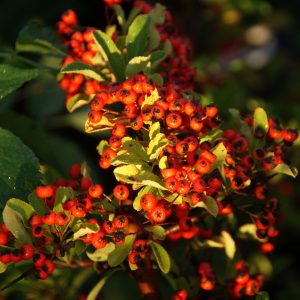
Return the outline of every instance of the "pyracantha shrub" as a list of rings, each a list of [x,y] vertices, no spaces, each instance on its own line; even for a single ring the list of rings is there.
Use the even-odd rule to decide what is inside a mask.
[[[249,237],[252,241],[251,247],[266,255],[274,251],[274,239],[279,233],[277,226],[279,207],[276,197],[268,187],[269,179],[280,173],[296,177],[296,171],[289,161],[289,149],[298,136],[295,130],[283,127],[278,121],[270,118],[261,107],[243,117],[233,108],[227,116],[220,117],[218,108],[213,102],[203,105],[202,98],[197,92],[195,81],[196,71],[190,64],[192,49],[188,39],[180,34],[175,26],[171,13],[159,4],[152,6],[142,1],[136,1],[127,19],[119,1],[105,1],[110,12],[115,15],[118,23],[101,30],[80,25],[77,15],[71,10],[65,11],[57,25],[57,33],[69,54],[63,59],[61,72],[58,76],[59,85],[66,93],[66,107],[71,112],[87,104],[91,108],[86,117],[85,130],[89,134],[106,131],[110,138],[100,140],[97,149],[99,155],[98,168],[111,170],[118,183],[110,190],[90,178],[86,163],[70,166],[68,179],[61,178],[51,185],[39,185],[29,196],[29,203],[14,198],[7,201],[3,214],[3,222],[0,234],[0,255],[1,269],[9,271],[10,266],[28,262],[27,273],[44,281],[57,268],[78,268],[95,266],[97,270],[116,270],[121,266],[137,280],[142,294],[146,299],[160,299],[159,291],[155,283],[158,268],[173,288],[172,300],[197,299],[260,297],[267,300],[266,292],[261,292],[264,283],[264,276],[248,262]],[[180,256],[173,250],[179,247]],[[88,299],[96,299],[91,294]]]

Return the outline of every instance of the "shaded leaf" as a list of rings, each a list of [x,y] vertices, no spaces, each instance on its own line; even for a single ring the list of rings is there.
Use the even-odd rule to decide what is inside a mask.
[[[4,207],[5,203],[8,199],[13,197],[22,198],[27,198],[28,194],[39,184],[40,180],[39,166],[38,161],[34,154],[27,146],[23,144],[21,140],[10,132],[4,129],[0,128],[0,191],[1,189],[0,198],[0,207]]]
[[[114,243],[110,242],[104,248],[100,249],[96,249],[93,253],[89,252],[87,252],[87,256],[90,257],[88,258],[95,262],[103,261],[107,261],[109,254],[114,251],[116,246],[115,245]]]
[[[156,260],[161,271],[166,274],[167,273],[170,271],[171,265],[171,261],[170,257],[168,253],[164,248],[164,247],[157,243],[152,241],[150,241],[150,245],[154,256]]]
[[[66,74],[70,74],[68,73],[75,74],[81,74],[92,79],[94,79],[99,82],[106,81],[106,80],[100,72],[93,66],[84,63],[82,62],[76,61],[66,65],[61,69],[61,73]]]
[[[44,26],[36,21],[33,21],[21,30],[18,36],[16,43],[16,50],[20,52],[30,52],[35,53],[57,55],[64,56],[66,55],[65,51],[64,53],[65,47],[61,42],[58,36],[52,28]]]
[[[125,63],[124,58],[122,54],[110,37],[105,33],[99,30],[93,33],[94,38],[96,43],[100,48],[103,53],[107,58],[110,68],[114,75],[115,75],[118,82],[121,82],[125,80]]]
[[[118,266],[120,264],[125,260],[132,249],[132,246],[135,240],[136,236],[137,235],[130,235],[126,236],[124,244],[120,245],[117,245],[114,251],[109,254],[108,259],[108,264],[112,267]]]
[[[136,17],[130,26],[128,30],[128,33],[126,38],[127,52],[127,60],[129,61],[134,57],[138,56],[143,55],[147,47],[147,41],[149,36],[150,28],[150,19],[149,15],[147,15],[141,14]]]
[[[23,243],[30,243],[31,245],[31,238],[27,231],[25,230],[24,225],[25,222],[20,214],[12,208],[7,203],[3,211],[3,220],[5,224],[17,240]]]
[[[284,174],[290,176],[294,178],[298,175],[298,171],[295,167],[291,166],[287,166],[289,165],[283,163],[276,166],[276,167],[271,171],[275,173]]]
[[[97,299],[97,297],[99,293],[106,283],[109,278],[117,271],[120,269],[111,269],[113,270],[108,270],[101,279],[93,288],[90,292],[87,297],[87,300],[93,300]]]
[[[41,71],[37,69],[23,69],[4,64],[0,64],[0,100],[2,99],[9,94],[13,92],[19,88],[25,83],[37,77],[41,74]]]
[[[86,235],[87,234],[91,233],[95,233],[99,230],[99,226],[97,224],[89,223],[82,223],[79,228],[74,234],[73,237],[73,241],[74,241]]]

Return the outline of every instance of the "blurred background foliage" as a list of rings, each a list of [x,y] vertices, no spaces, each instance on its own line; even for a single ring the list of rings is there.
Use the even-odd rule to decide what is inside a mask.
[[[197,69],[198,88],[203,96],[203,101],[214,100],[218,105],[225,120],[230,107],[238,108],[242,113],[253,110],[258,105],[263,106],[271,116],[294,128],[300,128],[300,68],[299,1],[235,0],[167,0],[159,2],[164,4],[173,12],[176,25],[190,38],[194,47],[193,64]],[[54,76],[45,75],[24,87],[0,102],[0,126],[9,129],[23,140],[36,154],[46,167],[49,180],[58,176],[65,175],[70,164],[86,160],[92,169],[94,178],[105,184],[108,173],[104,172],[100,173],[97,166],[98,156],[95,149],[100,139],[98,134],[88,136],[82,131],[87,112],[83,109],[69,115],[64,108],[64,93],[59,89]],[[276,250],[270,257],[273,263],[273,273],[265,288],[270,294],[271,300],[300,299],[300,263],[298,258],[300,234],[300,178],[296,183],[287,179],[273,182],[272,192],[278,196],[281,202],[281,234],[276,241]],[[104,4],[99,0],[53,0],[49,1],[27,0],[0,0],[0,51],[12,49],[18,33],[24,25],[33,19],[43,20],[44,24],[54,27],[64,9],[73,8],[78,14],[81,24],[102,28],[105,24]],[[64,280],[57,274],[44,285],[27,281],[23,281],[1,296],[0,299],[39,299],[37,295],[43,294],[44,299],[78,299],[80,294],[85,294],[98,280],[92,276],[91,270],[78,271],[66,270],[63,276]],[[139,299],[137,288],[132,279],[121,271],[114,274],[104,289],[102,295],[103,299]],[[59,58],[47,57],[43,62],[53,68],[53,75],[59,66]],[[300,166],[299,139],[296,143],[294,159],[298,167]],[[269,263],[254,258],[255,263],[262,268],[270,268]],[[163,278],[160,283],[165,286],[166,300],[170,289],[168,284]],[[0,60],[18,65],[14,58],[5,58],[0,56]],[[131,4],[127,1],[124,5],[128,10]],[[31,57],[40,63],[41,57]],[[28,291],[25,297],[20,290]],[[60,291],[69,291],[62,295]]]

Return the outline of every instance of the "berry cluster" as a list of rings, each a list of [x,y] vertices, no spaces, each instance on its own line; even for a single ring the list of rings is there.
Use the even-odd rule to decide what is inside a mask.
[[[234,279],[234,281],[229,287],[229,293],[232,297],[234,299],[238,299],[247,296],[252,297],[256,295],[259,291],[263,283],[264,276],[262,274],[258,274],[250,275],[248,266],[246,265],[244,261],[240,261],[236,263],[235,267],[236,271],[236,275]]]
[[[129,138],[141,142],[140,149],[145,149],[150,141],[145,137],[154,123],[159,124],[160,132],[167,141],[158,154],[157,161],[147,161],[153,173],[161,179],[166,190],[143,193],[138,201],[140,208],[139,213],[132,209],[132,199],[137,198],[136,188],[122,181],[114,188],[112,197],[120,203],[125,203],[126,210],[130,211],[131,219],[137,228],[138,238],[134,243],[128,258],[130,266],[143,267],[145,258],[149,253],[149,242],[152,238],[142,224],[162,225],[166,223],[177,224],[171,230],[167,230],[167,239],[174,242],[180,239],[192,240],[200,237],[203,241],[213,238],[217,231],[211,228],[203,228],[198,219],[210,213],[211,206],[204,214],[202,208],[207,208],[208,199],[215,210],[215,216],[226,216],[244,208],[235,204],[235,198],[245,194],[259,200],[252,205],[261,206],[261,200],[265,203],[259,213],[246,210],[253,220],[257,228],[257,237],[262,240],[261,251],[266,254],[273,251],[273,244],[266,238],[274,238],[279,232],[274,228],[277,217],[277,199],[266,200],[267,182],[271,172],[278,166],[289,165],[288,150],[298,136],[298,132],[290,128],[282,129],[277,121],[270,118],[265,121],[261,121],[265,116],[244,117],[239,120],[239,125],[232,129],[224,126],[218,113],[218,109],[214,103],[202,105],[199,95],[190,92],[194,87],[195,70],[190,65],[191,48],[189,42],[179,34],[173,23],[173,19],[169,11],[165,11],[163,23],[154,25],[159,34],[161,43],[171,43],[174,52],[161,62],[157,71],[163,79],[162,85],[153,80],[149,74],[138,73],[117,84],[113,77],[110,83],[91,81],[86,76],[74,93],[65,88],[69,96],[75,93],[82,92],[90,97],[90,110],[86,124],[86,131],[90,132],[108,129],[112,132],[107,145],[100,153],[99,166],[103,169],[111,168],[121,154],[130,157],[130,153],[124,145],[124,141]],[[244,263],[236,265],[238,274],[228,293],[234,298],[254,295],[260,290],[262,283],[261,274],[250,278],[249,271]],[[78,43],[74,42],[75,37],[85,34],[85,30],[77,26],[71,27],[76,31],[71,33],[58,30],[68,48],[71,59],[94,65],[93,59],[87,60],[81,55],[87,50],[95,49],[92,39],[88,41],[83,39],[78,50]],[[116,234],[124,239],[125,234],[114,223],[116,219],[97,224],[102,228],[99,233],[90,235],[85,238],[97,248],[104,247],[110,238],[117,244],[112,235],[117,227]],[[217,279],[210,262],[199,264],[200,288],[206,292],[214,290]],[[153,7],[142,1],[135,1],[134,6],[139,8],[142,14],[152,13]],[[181,290],[173,294],[173,299],[187,299],[186,291]],[[99,234],[100,244],[94,245],[93,237]],[[117,41],[120,32],[115,31],[112,36],[113,41]],[[67,74],[60,82],[61,86],[65,78],[75,78],[73,74]],[[106,2],[112,9],[115,2]],[[163,167],[158,163],[164,159]],[[89,197],[94,198],[89,189]],[[91,58],[98,54],[93,52]]]

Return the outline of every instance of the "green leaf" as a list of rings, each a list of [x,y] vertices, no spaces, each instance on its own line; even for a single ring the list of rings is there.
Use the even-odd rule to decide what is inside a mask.
[[[105,79],[102,74],[93,66],[86,64],[82,62],[77,61],[66,65],[61,69],[61,73],[66,74],[70,74],[68,73],[75,74],[81,74],[92,79],[94,79],[99,82],[101,82],[106,81],[106,77]]]
[[[167,161],[168,157],[167,156],[163,156],[159,161],[159,167],[160,169],[164,169],[167,168]]]
[[[107,140],[101,140],[96,148],[99,155],[102,155],[105,150],[110,147],[110,146]]]
[[[125,80],[125,63],[124,58],[122,54],[110,37],[102,31],[98,30],[93,33],[96,44],[98,45],[103,53],[102,53],[107,59],[111,70],[115,76],[117,81],[121,82]]]
[[[127,77],[132,77],[136,74],[141,73],[139,72],[147,73],[150,71],[151,67],[151,65],[150,56],[136,56],[129,61],[126,67],[125,73]]]
[[[111,165],[116,166],[127,164],[142,165],[146,163],[140,159],[133,154],[119,154],[121,155],[117,155],[111,162]]]
[[[114,6],[113,4],[113,8],[117,17],[118,22],[121,27],[123,27],[125,23],[125,14],[123,8],[119,5],[115,4]]]
[[[238,236],[241,238],[249,238],[258,239],[256,233],[257,229],[255,224],[251,223],[247,224],[245,224],[239,227],[238,232]]]
[[[200,144],[206,142],[208,142],[212,143],[223,137],[223,132],[222,130],[218,128],[214,128],[206,133],[204,135],[200,137]]]
[[[21,30],[18,36],[16,43],[16,50],[20,52],[29,52],[43,54],[48,54],[55,55],[64,56],[67,54],[63,51],[65,47],[61,42],[57,34],[50,27],[46,27],[35,21],[33,21],[28,25]]]
[[[111,269],[113,270],[108,270],[101,279],[93,288],[90,292],[87,297],[87,300],[96,300],[99,293],[106,283],[109,278],[117,271],[120,269]]]
[[[148,79],[153,81],[155,83],[160,87],[162,87],[164,83],[164,80],[162,76],[158,73],[153,73],[155,74],[149,74],[147,75]]]
[[[130,154],[136,155],[136,156],[145,161],[148,161],[148,156],[141,144],[137,141],[136,141],[129,137],[124,137],[122,140],[122,145],[128,152]]]
[[[114,174],[117,180],[119,181],[123,181],[130,184],[135,184],[143,186],[147,185],[150,186],[163,190],[167,190],[163,185],[162,179],[151,172],[146,170],[142,170],[138,169],[135,165],[131,164],[132,165],[127,165],[118,167],[114,170]]]
[[[20,213],[15,210],[9,206],[9,200],[3,211],[3,220],[8,229],[9,229],[16,239],[17,240],[24,243],[30,243],[31,245],[31,238],[27,231],[25,230],[24,225],[25,221]]]
[[[262,291],[258,293],[255,299],[256,300],[270,300],[269,294],[267,292],[263,291]]]
[[[267,115],[264,109],[260,107],[259,107],[255,109],[253,119],[253,131],[255,136],[260,137],[260,138],[265,136],[267,133],[269,128],[268,119]]]
[[[123,34],[127,33],[129,27],[132,23],[133,21],[140,12],[141,12],[142,8],[140,7],[133,7],[130,12],[128,17],[123,27]]]
[[[25,276],[30,269],[32,269],[32,261],[25,261],[17,264],[14,264],[6,265],[7,271],[1,274],[0,272],[0,292],[19,281]]]
[[[23,69],[4,64],[0,64],[0,100],[4,98],[6,96],[19,88],[25,83],[37,77],[41,74],[41,71],[37,69]]]
[[[150,11],[149,15],[151,16],[151,21],[156,25],[162,25],[165,21],[165,13],[166,7],[162,5],[159,3],[157,3],[154,8]]]
[[[158,30],[155,26],[156,25],[152,24],[150,25],[150,29],[149,42],[148,51],[152,51],[156,49],[160,46],[161,41],[160,38],[160,34]]]
[[[235,129],[240,131],[241,134],[245,135],[249,142],[250,141],[252,140],[252,136],[250,127],[243,121],[241,116],[239,110],[232,108],[228,109],[228,110],[232,118],[233,123],[233,127],[231,128],[235,128]]]
[[[272,173],[284,174],[290,176],[294,178],[298,175],[298,171],[296,167],[292,166],[288,166],[288,165],[283,163],[276,166],[272,171]]]
[[[149,136],[150,140],[154,139],[157,134],[160,133],[160,123],[158,122],[156,122],[152,124],[151,125],[149,129]]]
[[[70,199],[74,199],[75,197],[75,195],[73,189],[70,187],[59,187],[56,191],[56,198],[53,209],[54,212],[57,213],[64,211],[63,207],[63,203]]]
[[[236,247],[235,242],[231,236],[227,231],[222,231],[221,234],[221,238],[223,245],[224,243],[225,252],[228,258],[233,259],[234,256],[236,252]]]
[[[46,206],[45,201],[43,201],[39,198],[37,196],[34,190],[30,195],[29,193],[28,200],[29,204],[31,205],[36,213],[40,215],[45,215],[48,210]]]
[[[182,196],[177,193],[172,193],[174,194],[170,194],[164,197],[165,200],[175,205],[177,205],[181,204],[184,199]]]
[[[102,130],[106,130],[109,128],[113,127],[115,125],[104,115],[103,115],[100,121],[101,122],[95,123],[91,123],[88,118],[85,124],[85,131],[86,133],[90,133],[97,132]]]
[[[109,254],[108,259],[108,263],[111,267],[115,267],[119,265],[125,260],[132,249],[132,246],[135,240],[136,237],[137,236],[133,234],[131,235],[126,236],[124,244],[121,245],[117,245],[114,251]]]
[[[142,104],[142,108],[146,105],[152,105],[157,101],[161,98],[160,97],[157,89],[155,88],[148,97],[146,94],[145,99]]]
[[[227,149],[226,148],[222,142],[220,142],[213,148],[211,152],[217,157],[215,162],[211,165],[211,172],[217,168],[223,165],[224,164],[227,153]]]
[[[147,151],[148,157],[149,155],[150,160],[156,160],[159,156],[163,148],[168,144],[168,140],[163,133],[158,133],[150,142]]]
[[[152,241],[150,241],[150,245],[154,256],[156,260],[161,271],[166,274],[167,273],[170,271],[171,265],[171,261],[168,253],[164,248],[164,247],[157,243]]]
[[[7,265],[1,262],[0,263],[0,274],[5,272],[7,268]]]
[[[14,198],[12,198],[8,200],[6,204],[7,205],[14,210],[20,215],[22,219],[25,224],[28,222],[31,217],[35,212],[32,206],[29,204],[21,200]]]
[[[8,199],[13,197],[22,198],[27,198],[28,194],[40,183],[40,177],[38,160],[30,149],[22,143],[20,139],[7,130],[0,128],[0,204],[0,208],[3,208],[7,200]]]
[[[219,208],[217,204],[215,199],[209,196],[206,196],[205,200],[202,202],[197,203],[194,207],[201,207],[206,209],[209,213],[215,217],[218,215]]]
[[[164,240],[166,236],[166,232],[164,228],[162,226],[158,225],[153,225],[155,226],[150,226],[145,228],[147,231],[152,232],[153,236],[152,236],[154,240]]]
[[[143,55],[147,47],[147,41],[149,36],[150,30],[150,19],[149,15],[145,15],[141,14],[136,17],[130,26],[128,32],[126,39],[127,51],[127,60],[129,61],[134,57]]]
[[[86,253],[90,260],[95,261],[93,262],[98,262],[107,261],[109,254],[114,251],[116,247],[114,243],[110,242],[104,248],[100,249],[96,249],[93,253],[89,252]]]
[[[79,228],[74,234],[73,237],[73,241],[77,240],[82,237],[86,235],[87,234],[91,233],[95,233],[99,230],[99,226],[97,224],[89,223],[82,223]]]

